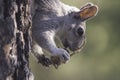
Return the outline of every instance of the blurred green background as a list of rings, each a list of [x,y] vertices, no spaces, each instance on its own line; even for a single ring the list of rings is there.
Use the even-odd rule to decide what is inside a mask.
[[[30,59],[30,64],[31,70],[33,73],[35,77],[35,80],[120,80],[120,39],[120,1],[118,0],[61,0],[65,3],[75,6],[80,7],[86,3],[89,2],[93,2],[93,3],[98,5],[99,7],[99,11],[97,16],[93,19],[87,22],[87,31],[86,29],[87,37],[87,41],[86,45],[82,51],[71,58],[70,62],[66,64],[60,66],[57,70],[52,66],[51,67],[47,69],[41,65],[37,63],[35,59],[34,60],[32,55]]]

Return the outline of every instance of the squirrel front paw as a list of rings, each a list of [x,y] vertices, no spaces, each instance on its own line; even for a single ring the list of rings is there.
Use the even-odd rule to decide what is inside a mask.
[[[55,62],[61,63],[65,63],[69,61],[70,59],[70,55],[66,50],[59,48],[56,50],[55,50],[53,55],[52,56],[57,58],[59,59]]]

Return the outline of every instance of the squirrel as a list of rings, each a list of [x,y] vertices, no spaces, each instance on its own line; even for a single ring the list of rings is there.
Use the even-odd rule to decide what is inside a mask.
[[[69,48],[72,51],[76,51],[82,49],[83,46],[85,42],[86,36],[85,32],[86,30],[86,21],[97,15],[98,10],[98,6],[93,4],[94,3],[88,3],[81,7],[80,9],[73,6],[70,6],[63,3],[59,0],[35,0],[33,5],[31,6],[36,8],[31,8],[35,10],[31,10],[32,12],[32,22],[33,20],[32,27],[32,39],[33,37],[32,46],[32,53],[37,57],[43,54],[43,50],[44,50],[50,53],[52,57],[53,56],[57,56],[60,60],[61,63],[65,63],[69,61],[70,59],[70,55],[68,51],[62,48],[57,47],[55,40],[55,37],[57,37],[61,42],[65,48]]]

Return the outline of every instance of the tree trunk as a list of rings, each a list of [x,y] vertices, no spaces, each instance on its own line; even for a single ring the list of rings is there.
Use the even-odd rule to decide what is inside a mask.
[[[31,29],[31,19],[29,3],[31,1],[27,0],[0,0],[0,5],[3,5],[1,6],[0,7],[0,80],[33,80],[33,76],[31,72],[30,73],[29,64],[29,54],[31,46],[30,27]]]

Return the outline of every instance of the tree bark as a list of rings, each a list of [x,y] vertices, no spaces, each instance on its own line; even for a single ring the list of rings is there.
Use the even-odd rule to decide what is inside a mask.
[[[2,3],[2,6],[0,6],[0,80],[33,80],[33,76],[31,72],[30,73],[29,64],[29,54],[31,47],[31,36],[30,34],[31,22],[32,24],[31,19],[29,2],[31,2],[28,0],[0,0],[1,3],[0,4]]]

